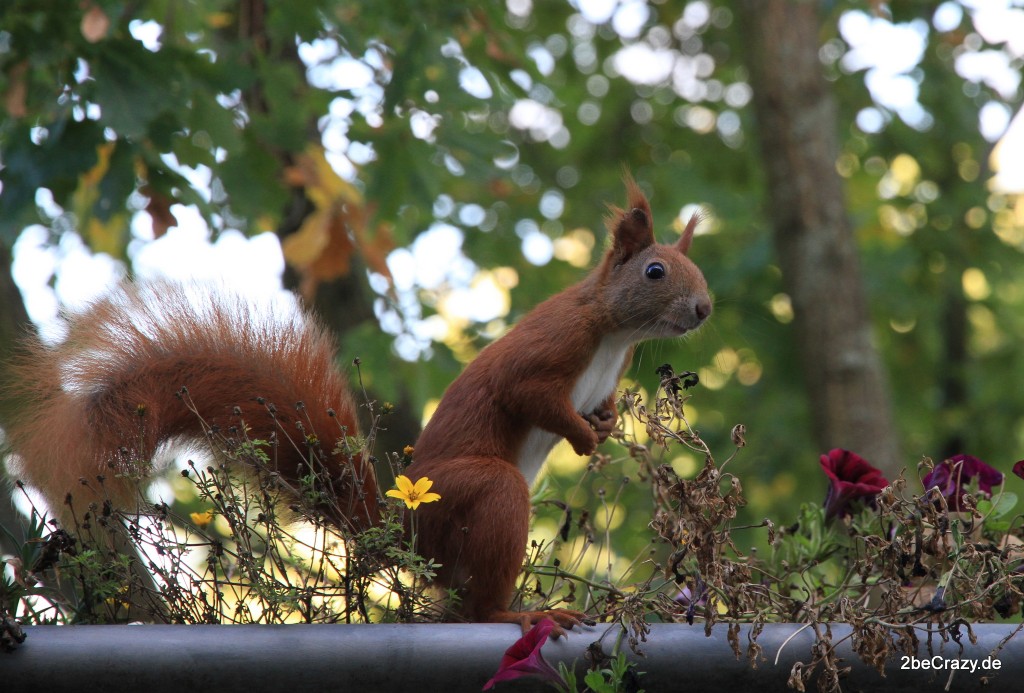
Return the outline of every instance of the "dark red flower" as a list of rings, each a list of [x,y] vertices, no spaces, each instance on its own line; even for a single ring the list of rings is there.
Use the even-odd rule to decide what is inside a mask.
[[[926,491],[935,488],[945,497],[950,510],[958,511],[962,510],[962,498],[967,486],[973,479],[978,478],[978,491],[987,497],[991,496],[992,488],[1003,483],[1003,474],[979,459],[965,454],[959,454],[945,460],[924,477],[922,481]],[[1017,464],[1013,469],[1017,472]]]
[[[1014,474],[1024,479],[1024,460],[1020,460],[1014,464],[1012,470]]]
[[[495,683],[525,676],[536,676],[563,687],[568,686],[559,673],[543,657],[541,649],[555,626],[553,620],[545,619],[535,624],[530,630],[506,650],[495,676],[484,685],[483,690],[488,690],[494,687]]]
[[[874,508],[876,495],[890,484],[881,472],[855,453],[842,449],[833,449],[827,454],[820,457],[821,467],[831,482],[825,500],[826,519],[851,515],[850,504],[855,501],[862,501]]]

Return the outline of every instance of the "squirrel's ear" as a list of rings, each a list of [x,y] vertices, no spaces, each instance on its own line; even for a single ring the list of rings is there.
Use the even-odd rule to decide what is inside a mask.
[[[654,238],[650,206],[644,194],[631,176],[627,172],[623,177],[627,191],[629,208],[625,210],[614,206],[609,206],[610,215],[606,219],[606,225],[613,237],[612,253],[615,265],[622,264],[638,252],[654,243]]]
[[[683,255],[687,255],[692,242],[694,231],[701,219],[701,213],[697,212],[692,215],[685,228],[679,241],[677,242],[676,247]]]

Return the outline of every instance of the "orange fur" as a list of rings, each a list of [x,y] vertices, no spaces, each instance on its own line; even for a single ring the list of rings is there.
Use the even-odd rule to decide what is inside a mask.
[[[4,397],[19,404],[6,423],[7,445],[18,454],[18,470],[24,479],[44,492],[56,511],[62,512],[65,496],[71,493],[80,509],[104,493],[123,508],[135,505],[132,477],[145,476],[154,454],[162,445],[205,443],[205,426],[227,432],[230,427],[248,424],[253,438],[278,440],[270,452],[273,465],[288,480],[307,474],[309,454],[320,456],[335,485],[343,515],[364,526],[377,518],[377,492],[372,467],[332,453],[341,434],[356,434],[355,408],[344,379],[336,367],[336,349],[329,333],[309,315],[296,315],[291,322],[255,311],[239,299],[214,294],[199,304],[189,300],[185,287],[164,283],[143,285],[129,284],[69,319],[67,338],[57,346],[28,349],[11,363],[8,378],[14,391]],[[195,413],[177,396],[184,386]],[[95,478],[104,476],[102,492]]]

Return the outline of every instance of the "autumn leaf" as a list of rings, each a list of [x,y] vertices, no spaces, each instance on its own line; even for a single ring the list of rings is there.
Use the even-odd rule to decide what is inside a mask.
[[[220,30],[231,26],[234,21],[234,15],[228,12],[213,12],[206,15],[205,18],[206,23],[210,28]]]
[[[97,146],[97,163],[89,170],[80,176],[79,183],[79,190],[84,192],[92,189],[96,187],[107,173],[109,169],[110,159],[116,144],[115,142],[106,142]]]
[[[78,184],[71,196],[71,208],[78,220],[81,233],[91,249],[97,252],[104,252],[115,257],[123,257],[129,218],[126,208],[109,207],[109,199],[104,197],[103,186],[109,183],[108,177],[122,171],[120,167],[111,167],[112,159],[120,155],[125,156],[125,152],[118,152],[117,142],[104,142],[96,147],[96,163],[78,177]]]
[[[99,186],[109,169],[111,156],[116,145],[114,142],[106,142],[96,147],[97,160],[93,166],[78,177],[78,184],[71,198],[72,209],[80,222],[87,225],[89,220],[93,215],[93,208],[99,196]]]
[[[111,23],[109,18],[105,12],[96,4],[90,4],[89,8],[83,15],[80,28],[83,37],[90,43],[97,43],[106,37]]]
[[[314,206],[314,211],[309,214],[297,230],[282,241],[282,250],[286,261],[302,275],[303,293],[309,296],[320,282],[330,281],[349,274],[352,268],[353,254],[360,253],[367,267],[385,276],[390,276],[386,264],[386,256],[395,245],[392,236],[383,225],[373,235],[367,232],[368,208],[361,193],[355,186],[339,177],[327,160],[322,148],[311,144],[284,173],[285,182],[296,187],[301,187]]]
[[[159,238],[165,235],[170,227],[177,226],[178,222],[170,208],[174,201],[159,193],[154,192],[148,188],[141,191],[148,196],[149,200],[146,206],[146,212],[150,214],[152,221],[154,238]]]
[[[124,212],[111,215],[105,222],[94,216],[89,217],[82,230],[89,247],[96,252],[102,252],[115,257],[121,256],[124,244],[124,234],[127,227],[127,216]]]
[[[8,74],[8,82],[9,86],[4,96],[4,105],[7,112],[12,118],[24,118],[27,114],[26,98],[27,92],[25,77],[28,66],[28,61],[22,61],[11,68]]]
[[[283,239],[282,246],[284,256],[288,263],[297,268],[304,269],[313,264],[330,243],[330,227],[333,214],[332,210],[323,211],[319,209],[308,215],[298,230]]]
[[[339,201],[362,204],[363,200],[362,195],[357,188],[337,175],[329,162],[322,147],[312,144],[307,146],[304,152],[296,156],[294,164],[285,169],[284,175],[287,183],[297,187],[303,187],[310,199],[318,209],[324,209]]]

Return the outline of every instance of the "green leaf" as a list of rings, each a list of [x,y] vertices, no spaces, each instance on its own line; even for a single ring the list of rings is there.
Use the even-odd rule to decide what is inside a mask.
[[[240,150],[243,145],[243,141],[240,129],[236,123],[234,113],[220,105],[212,95],[198,91],[193,98],[193,106],[189,122],[190,128],[193,133],[205,132],[213,145],[226,150],[230,153]]]
[[[266,212],[277,213],[284,208],[288,195],[281,182],[279,162],[266,148],[250,137],[246,137],[246,146],[239,152],[232,155],[219,167],[218,172],[228,198],[228,202],[234,213],[249,219],[253,219]]]
[[[101,110],[101,121],[120,135],[130,138],[142,138],[146,133],[149,123],[162,112],[169,109],[176,97],[181,97],[179,83],[164,53],[153,53],[134,40],[111,40],[101,42],[102,49],[96,55],[92,65],[95,77],[93,97]]]
[[[3,144],[3,166],[0,170],[0,181],[3,187],[0,196],[0,237],[13,241],[23,227],[41,220],[36,209],[35,199],[38,188],[48,188],[59,205],[66,206],[68,196],[77,188],[79,175],[91,169],[97,162],[97,146],[104,141],[102,130],[95,121],[75,122],[68,117],[52,124],[48,129],[48,134],[41,144],[34,144],[30,138],[31,124],[22,124],[13,129]]]
[[[1013,511],[1016,506],[1018,501],[1018,497],[1015,493],[1009,492],[1003,492],[989,501],[983,501],[979,502],[979,511],[993,519],[1003,517]],[[981,509],[981,503],[985,502],[991,507],[989,513]]]
[[[304,76],[293,63],[276,64],[269,62],[262,69],[262,87],[267,105],[267,113],[251,112],[252,122],[251,126],[261,141],[287,151],[300,151],[308,140],[308,130],[311,114],[306,108],[306,98],[310,90],[303,80]]]
[[[606,681],[603,670],[589,670],[584,678],[584,683],[595,693],[615,693],[615,689]]]
[[[958,548],[962,546],[964,539],[963,533],[961,525],[961,521],[957,519],[953,519],[950,523],[950,528],[953,538],[955,546]]]
[[[985,529],[991,532],[1005,532],[1009,531],[1012,525],[1011,521],[1002,519],[994,520],[990,519],[985,521],[984,525]]]

